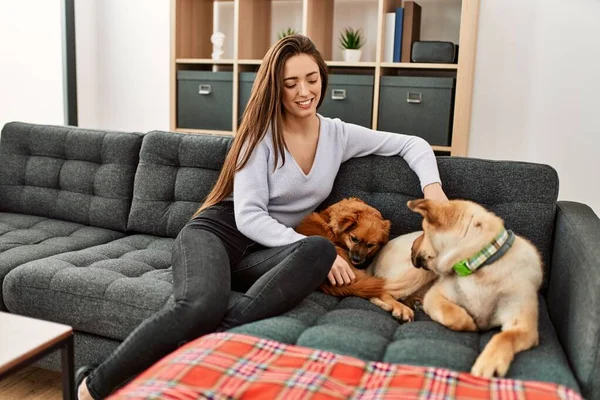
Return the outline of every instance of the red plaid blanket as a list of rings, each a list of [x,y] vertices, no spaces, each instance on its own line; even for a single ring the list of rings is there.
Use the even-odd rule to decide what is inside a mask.
[[[487,399],[582,399],[574,390],[556,384],[506,379],[483,379],[464,373],[438,368],[412,366],[379,362],[365,362],[353,357],[233,333],[217,333],[204,336],[180,348],[154,365],[112,396],[109,400],[166,399],[283,399],[287,400],[304,399],[320,400],[333,399]]]

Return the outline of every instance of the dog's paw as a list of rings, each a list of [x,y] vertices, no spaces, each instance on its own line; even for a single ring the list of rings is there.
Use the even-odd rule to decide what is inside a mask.
[[[500,377],[504,377],[508,371],[513,358],[513,356],[510,352],[502,351],[497,348],[488,348],[487,346],[477,359],[471,370],[472,375],[481,377],[490,378],[495,376]]]
[[[414,311],[410,308],[407,306],[403,304],[398,302],[398,303],[393,305],[392,308],[392,315],[397,319],[404,322],[409,322],[414,320]]]
[[[371,298],[370,301],[374,304],[378,306],[384,310],[388,312],[392,312],[392,306],[386,303],[382,300],[378,298]]]

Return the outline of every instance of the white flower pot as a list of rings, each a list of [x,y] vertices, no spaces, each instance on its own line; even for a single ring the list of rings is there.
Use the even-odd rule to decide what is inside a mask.
[[[359,62],[361,57],[362,50],[360,49],[344,49],[344,61],[347,62]]]

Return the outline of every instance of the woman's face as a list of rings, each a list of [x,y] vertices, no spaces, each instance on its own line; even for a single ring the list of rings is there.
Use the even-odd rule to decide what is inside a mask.
[[[285,112],[289,116],[300,118],[310,117],[316,114],[316,108],[321,96],[321,78],[318,66],[311,56],[304,54],[300,54],[290,57],[286,62],[284,68],[282,98]]]

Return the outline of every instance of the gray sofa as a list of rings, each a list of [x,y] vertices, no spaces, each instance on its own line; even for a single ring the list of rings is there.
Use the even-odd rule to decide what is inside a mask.
[[[0,310],[69,324],[75,328],[76,366],[100,362],[144,319],[173,300],[170,250],[175,237],[213,185],[231,141],[229,137],[152,131],[148,133],[109,132],[9,122],[3,127],[0,143]],[[547,274],[540,296],[540,346],[517,355],[507,375],[512,378],[557,382],[579,391],[588,399],[600,398],[600,220],[586,204],[557,201],[558,178],[555,170],[546,165],[452,157],[437,158],[445,190],[449,197],[476,200],[504,218],[507,226],[532,241],[542,253]],[[354,356],[362,359],[443,367],[467,372],[482,348],[494,332],[455,333],[433,322],[419,309],[414,323],[400,324],[388,314],[366,300],[353,297],[335,298],[316,291],[294,309],[280,316],[237,327],[233,331]],[[405,207],[406,201],[421,196],[417,178],[401,158],[371,156],[349,160],[342,166],[327,205],[349,196],[358,196],[377,208],[393,223],[392,236],[420,229],[420,218]],[[43,367],[59,368],[58,357],[51,356],[40,362]]]

